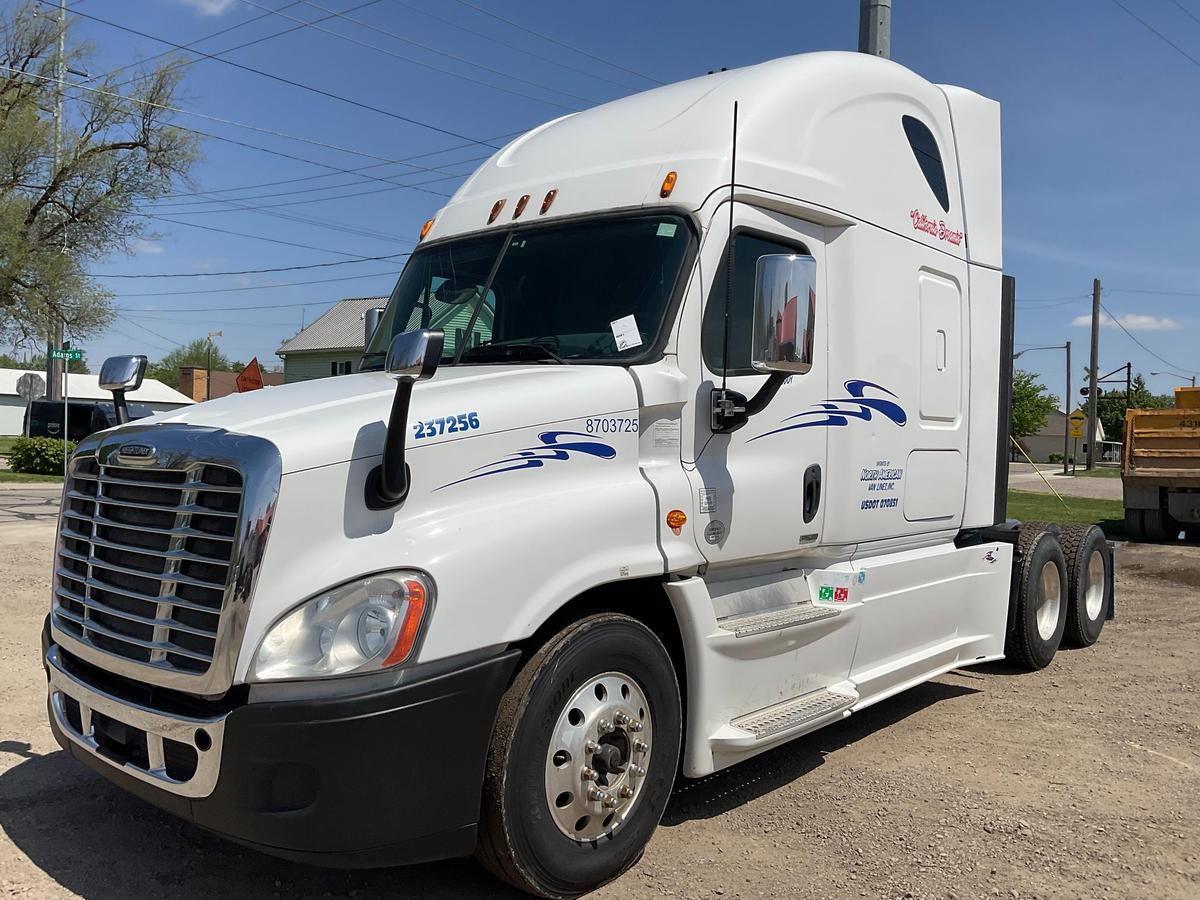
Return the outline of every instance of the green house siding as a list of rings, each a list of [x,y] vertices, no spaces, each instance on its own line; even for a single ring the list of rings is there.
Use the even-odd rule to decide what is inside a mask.
[[[331,367],[334,362],[340,365],[349,363],[350,372],[358,372],[362,352],[361,348],[340,350],[302,351],[290,351],[284,358],[284,383],[293,383],[332,376]]]

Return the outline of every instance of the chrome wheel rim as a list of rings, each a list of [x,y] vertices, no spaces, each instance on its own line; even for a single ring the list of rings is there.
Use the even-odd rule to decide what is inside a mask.
[[[1047,561],[1041,569],[1038,586],[1036,621],[1038,632],[1042,640],[1047,641],[1052,638],[1057,628],[1061,609],[1061,581],[1058,569],[1053,561]]]
[[[545,763],[545,792],[547,806],[557,827],[568,838],[581,843],[593,841],[616,830],[631,814],[642,794],[652,753],[653,729],[651,710],[644,691],[635,679],[619,672],[609,672],[593,677],[580,687],[563,707],[550,736]]]
[[[1090,622],[1099,618],[1102,609],[1106,584],[1106,562],[1103,553],[1097,549],[1092,552],[1089,558],[1085,576],[1085,611]]]

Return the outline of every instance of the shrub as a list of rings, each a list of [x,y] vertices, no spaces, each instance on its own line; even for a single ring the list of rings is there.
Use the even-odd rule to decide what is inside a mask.
[[[1047,461],[1052,464],[1060,464],[1064,461],[1064,457],[1062,453],[1050,453]],[[1075,461],[1073,455],[1067,458],[1067,463],[1073,465]]]
[[[19,437],[14,441],[8,454],[9,463],[13,471],[21,473],[47,475],[62,475],[64,463],[64,442],[68,456],[75,448],[74,442],[45,437]]]

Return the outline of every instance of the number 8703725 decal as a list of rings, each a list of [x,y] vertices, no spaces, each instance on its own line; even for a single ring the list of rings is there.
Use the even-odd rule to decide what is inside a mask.
[[[480,420],[477,411],[435,418],[413,423],[414,439],[420,439],[475,430],[480,427]]]

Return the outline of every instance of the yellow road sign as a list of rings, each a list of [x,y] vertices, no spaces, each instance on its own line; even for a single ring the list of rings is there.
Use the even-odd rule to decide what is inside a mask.
[[[1074,410],[1069,417],[1069,429],[1068,433],[1069,437],[1076,439],[1084,437],[1087,419],[1087,414],[1081,410]]]

